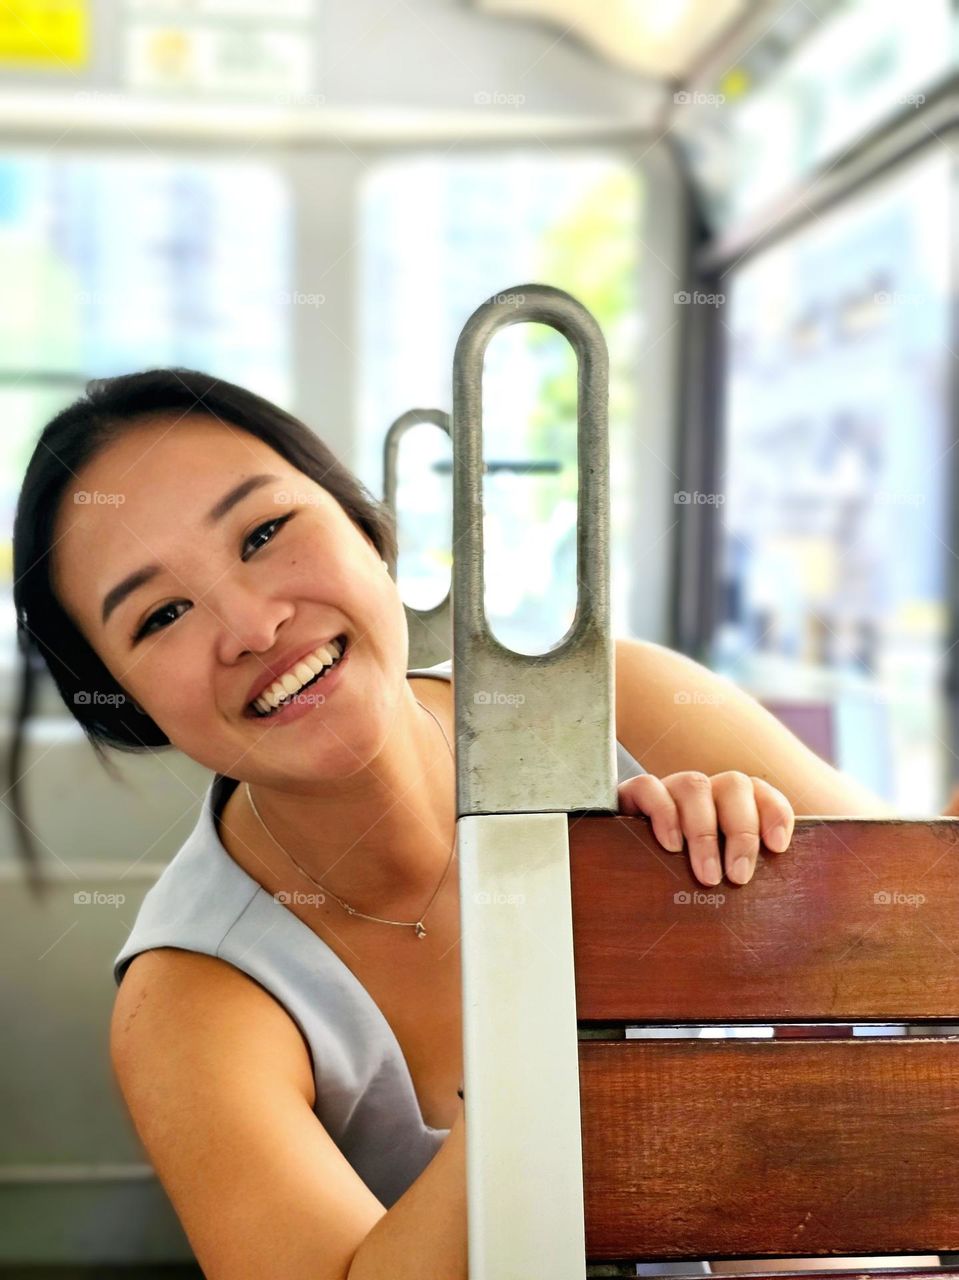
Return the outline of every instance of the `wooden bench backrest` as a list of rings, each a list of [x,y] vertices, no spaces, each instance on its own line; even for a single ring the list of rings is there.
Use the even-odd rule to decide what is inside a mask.
[[[799,818],[790,848],[781,855],[762,850],[752,882],[706,888],[692,877],[687,854],[671,855],[658,844],[646,819],[570,815],[569,830],[588,1261],[959,1253],[959,1036],[834,1036],[851,1023],[959,1025],[959,819],[918,821]],[[792,1024],[793,1035],[750,1039],[630,1039],[624,1028],[710,1024]],[[833,1023],[833,1035],[801,1026]]]

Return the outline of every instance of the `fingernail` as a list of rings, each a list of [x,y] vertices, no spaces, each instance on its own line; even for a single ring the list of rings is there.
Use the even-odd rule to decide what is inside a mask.
[[[709,857],[703,865],[703,873],[707,884],[716,885],[722,880],[722,873],[719,861],[714,857]]]
[[[766,840],[767,847],[775,851],[782,852],[787,848],[788,842],[787,831],[785,825],[779,824],[771,830]]]
[[[747,856],[741,856],[735,863],[732,869],[732,876],[735,881],[741,884],[746,883],[750,877],[752,870],[752,860]]]
[[[673,828],[669,833],[668,838],[668,842],[666,846],[672,852],[682,852],[684,842],[682,832],[678,829]]]

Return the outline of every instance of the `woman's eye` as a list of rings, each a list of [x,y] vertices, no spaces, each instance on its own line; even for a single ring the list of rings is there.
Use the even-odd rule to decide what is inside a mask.
[[[245,545],[249,546],[256,537],[265,530],[274,530],[291,518],[293,513],[289,513],[281,517],[275,519],[260,526],[250,534]],[[272,534],[262,542],[253,547],[254,551],[272,539]],[[245,559],[249,557],[244,556],[240,558]]]
[[[276,530],[290,518],[295,513],[291,512],[259,526],[248,536],[244,545],[244,554],[240,556],[245,562],[249,557],[246,553],[246,548],[251,546],[256,538],[265,531],[269,531],[269,536],[252,546],[252,554],[272,539]],[[154,623],[165,614],[187,602],[177,601],[163,606],[150,615],[136,633],[133,638],[134,643],[155,630]]]
[[[178,605],[186,602],[179,601],[168,604],[155,611],[144,623],[142,627],[136,632],[133,638],[135,642],[149,634],[155,629],[153,625],[155,621],[160,618],[169,611],[174,610]]]

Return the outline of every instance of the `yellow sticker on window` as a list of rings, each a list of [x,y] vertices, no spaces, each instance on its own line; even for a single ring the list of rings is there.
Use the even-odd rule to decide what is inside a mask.
[[[0,7],[0,64],[27,64],[49,68],[71,68],[84,65],[88,58],[89,14],[88,0],[4,0]]]

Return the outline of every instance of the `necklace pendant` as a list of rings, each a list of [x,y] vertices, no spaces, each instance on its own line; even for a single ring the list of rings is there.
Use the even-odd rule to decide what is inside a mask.
[[[356,909],[349,905],[344,903],[344,907],[348,914],[353,915],[357,914]]]
[[[426,931],[422,923],[418,921],[415,926],[415,933],[417,938],[424,938],[426,935]]]

